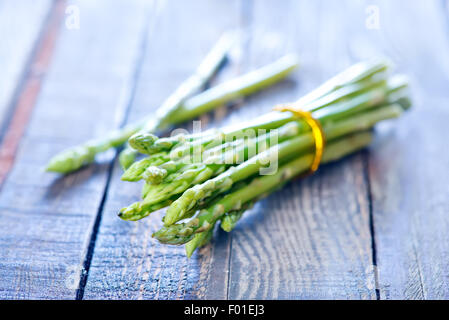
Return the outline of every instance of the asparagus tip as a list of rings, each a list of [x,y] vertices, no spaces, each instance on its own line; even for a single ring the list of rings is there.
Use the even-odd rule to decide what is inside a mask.
[[[159,138],[155,135],[151,133],[143,132],[138,132],[129,138],[128,142],[131,147],[140,152],[145,153],[146,153],[148,148],[152,146]]]
[[[67,169],[67,165],[63,162],[57,160],[59,159],[52,159],[45,168],[44,171],[47,172],[53,172],[63,174],[67,174],[65,173],[69,172],[71,171]]]
[[[194,252],[196,248],[191,249],[193,248],[191,247],[186,245],[185,248],[187,258],[190,259]]]

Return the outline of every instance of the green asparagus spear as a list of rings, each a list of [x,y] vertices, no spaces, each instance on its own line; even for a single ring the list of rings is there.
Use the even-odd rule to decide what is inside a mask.
[[[124,173],[121,178],[124,181],[139,181],[142,177],[143,174],[148,167],[165,163],[171,160],[170,159],[167,153],[162,152],[154,156],[145,158],[132,164]]]
[[[185,244],[186,256],[190,258],[193,253],[196,249],[205,245],[209,242],[212,237],[214,229],[215,223],[214,226],[210,228],[211,229],[205,232],[195,234],[193,238],[188,242]]]
[[[229,232],[233,230],[238,222],[246,211],[250,209],[254,204],[255,200],[254,201],[243,204],[241,208],[231,211],[227,213],[221,218],[221,222],[220,226],[224,231]]]
[[[215,73],[226,57],[234,42],[234,34],[230,33],[225,33],[217,44],[202,62],[194,74],[179,86],[175,92],[170,96],[156,112],[157,125],[156,128],[151,120],[142,130],[143,132],[159,130],[162,130],[174,124],[175,124],[172,120],[173,115],[179,113],[183,107],[183,102],[189,97],[200,90],[210,79]],[[187,120],[194,117],[187,116],[183,119]]]
[[[303,106],[319,99],[337,90],[346,86],[367,81],[374,77],[378,77],[384,73],[388,68],[389,62],[381,60],[374,60],[370,61],[366,61],[358,63],[352,66],[330,79],[314,90],[306,95],[298,101],[298,104]]]

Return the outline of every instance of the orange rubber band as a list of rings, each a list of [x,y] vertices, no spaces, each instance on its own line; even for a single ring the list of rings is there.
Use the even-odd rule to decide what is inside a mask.
[[[274,108],[274,110],[284,112],[289,111],[296,115],[299,119],[304,119],[311,129],[315,144],[315,155],[312,163],[310,169],[310,173],[314,173],[318,168],[321,162],[325,145],[325,137],[324,132],[320,123],[317,119],[313,118],[312,114],[310,112],[301,110],[293,104],[287,104],[283,105],[279,105]]]

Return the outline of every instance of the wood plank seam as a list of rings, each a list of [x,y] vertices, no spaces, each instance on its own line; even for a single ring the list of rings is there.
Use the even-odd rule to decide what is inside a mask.
[[[107,179],[102,198],[98,209],[83,263],[83,272],[81,273],[79,285],[76,291],[76,300],[83,300],[84,290],[88,279],[89,271],[95,248],[96,241],[106,201],[108,197],[108,193],[113,173],[114,166],[116,163],[118,157],[118,153],[116,150],[113,161],[108,166],[107,175]],[[127,86],[122,108],[123,112],[122,120],[120,118],[120,127],[123,127],[126,123],[133,103],[145,56],[146,49],[148,44],[148,34],[150,31],[151,14],[153,13],[149,9],[148,12],[146,22],[143,27],[142,38],[137,59],[136,59],[130,79],[126,82]]]
[[[16,153],[22,137],[25,131],[33,109],[36,103],[43,82],[47,71],[51,63],[51,59],[59,33],[60,26],[63,20],[65,4],[65,0],[56,0],[50,9],[47,20],[44,24],[35,44],[21,80],[17,87],[16,92],[9,108],[9,114],[0,128],[0,138],[2,139],[0,147],[0,189],[14,163]]]
[[[82,265],[83,265],[82,271],[80,275],[79,283],[78,288],[76,291],[75,300],[82,300],[83,298],[85,285],[86,285],[89,270],[95,247],[96,240],[105,202],[107,198],[107,193],[111,179],[113,165],[109,164],[107,171],[107,178],[105,187],[103,195],[97,212],[87,248]]]
[[[375,235],[375,229],[373,212],[372,191],[370,179],[369,168],[369,151],[363,151],[363,173],[367,190],[368,203],[369,217],[369,225],[371,240],[372,260],[373,268],[372,272],[374,277],[375,285],[376,300],[380,300],[380,291],[378,271],[377,262],[377,251]]]

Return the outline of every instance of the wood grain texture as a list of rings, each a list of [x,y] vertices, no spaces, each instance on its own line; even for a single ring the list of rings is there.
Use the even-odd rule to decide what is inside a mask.
[[[107,165],[97,165],[63,178],[43,172],[43,168],[50,157],[68,145],[82,142],[87,137],[97,136],[118,125],[115,117],[123,113],[125,107],[123,99],[130,85],[141,46],[150,9],[144,1],[126,1],[73,1],[80,11],[80,29],[62,28],[50,69],[43,85],[30,123],[20,145],[14,167],[4,184],[0,197],[0,298],[5,299],[25,298],[74,299],[91,233],[107,180]]]
[[[226,295],[228,255],[226,238],[218,237],[212,246],[208,246],[200,251],[199,257],[190,260],[185,257],[184,248],[160,245],[150,235],[161,226],[161,211],[139,222],[128,222],[120,220],[116,215],[120,208],[139,199],[141,184],[127,183],[120,180],[122,170],[115,164],[100,226],[84,293],[83,299],[195,299],[202,298],[225,299]],[[187,2],[168,2],[161,8],[154,34],[149,35],[147,52],[133,103],[130,112],[130,121],[149,113],[160,105],[163,101],[183,80],[189,76],[224,31],[238,27],[238,1],[220,1],[196,0]],[[226,66],[225,74],[234,73],[234,66]],[[210,120],[210,115],[202,118],[204,124]]]
[[[2,40],[0,44],[0,68],[2,71],[2,77],[0,77],[0,124],[3,131],[5,119],[9,110],[9,106],[13,103],[14,95],[20,83],[31,54],[50,10],[52,1],[48,0],[40,0],[27,3],[21,1],[7,0],[0,3],[0,37]]]
[[[202,0],[186,1],[98,1],[79,0],[68,2],[80,7],[80,30],[63,29],[29,125],[21,141],[14,165],[0,192],[0,299],[49,299],[377,299],[449,299],[449,231],[447,173],[449,161],[446,145],[449,96],[447,89],[449,82],[449,13],[441,1],[343,1],[247,0],[219,1]],[[154,110],[190,74],[223,31],[230,28],[239,28],[244,35],[228,66],[220,74],[219,81],[269,62],[287,52],[298,52],[303,66],[293,80],[287,80],[234,106],[231,113],[225,108],[201,118],[205,126],[237,122],[270,110],[275,104],[294,100],[352,63],[375,56],[386,56],[411,77],[414,106],[411,112],[393,126],[385,125],[378,129],[376,141],[369,150],[323,167],[313,176],[293,182],[256,205],[230,234],[217,230],[212,243],[198,251],[190,260],[185,257],[183,248],[159,245],[150,235],[161,225],[162,211],[137,223],[123,221],[115,216],[118,209],[138,199],[140,184],[120,182],[121,170],[117,163],[110,164],[115,152],[104,154],[96,164],[65,177],[41,172],[49,157],[69,145],[97,136],[127,120],[133,121]],[[23,29],[21,43],[6,56],[18,68],[7,72],[16,80],[34,35],[32,31]],[[0,95],[0,121],[2,105],[14,90],[10,83]],[[369,24],[374,11],[380,15],[378,27]],[[0,3],[0,19],[5,4]],[[77,291],[81,278],[83,287]]]
[[[382,299],[449,299],[449,243],[448,226],[449,195],[447,186],[449,158],[446,145],[449,131],[446,124],[449,114],[449,95],[447,90],[449,83],[449,40],[447,30],[448,17],[440,1],[409,1],[405,2],[397,1],[370,1],[368,5],[377,5],[381,20],[380,29],[369,31],[352,27],[354,54],[361,58],[374,53],[386,55],[392,59],[399,70],[406,72],[412,79],[411,89],[414,97],[413,110],[396,124],[395,129],[386,128],[378,133],[379,140],[369,151],[369,170],[373,200],[372,207],[373,212],[380,295]],[[353,22],[363,26],[363,13],[368,3],[363,7],[346,6],[352,10]]]

